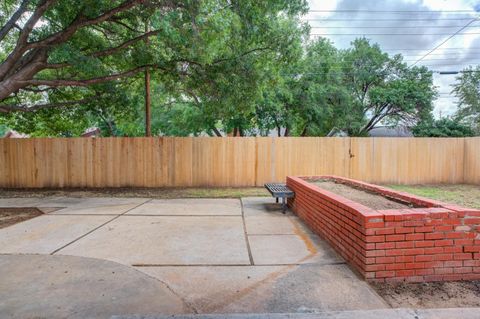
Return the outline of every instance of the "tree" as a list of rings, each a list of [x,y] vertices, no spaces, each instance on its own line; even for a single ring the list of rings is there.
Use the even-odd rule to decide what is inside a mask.
[[[350,135],[364,135],[378,124],[383,123],[389,125],[395,125],[401,122],[410,126],[415,125],[419,120],[430,117],[433,106],[432,102],[436,94],[432,79],[432,73],[425,67],[408,67],[402,61],[402,57],[398,55],[391,57],[382,51],[377,44],[371,44],[367,39],[361,38],[352,42],[352,47],[343,53],[342,61],[345,85],[349,89],[352,99],[352,108],[350,114],[354,121],[348,121],[346,128]]]
[[[28,111],[54,107],[71,107],[100,99],[110,94],[101,89],[103,83],[114,83],[140,75],[144,70],[149,69],[159,72],[171,81],[176,82],[201,74],[244,56],[263,51],[275,51],[280,45],[269,22],[292,17],[306,10],[306,1],[273,0],[258,2],[253,0],[231,1],[206,0],[202,1],[140,0],[89,0],[85,1],[65,0],[8,0],[2,8],[0,35],[0,108],[1,112]],[[145,32],[144,25],[148,18],[150,25],[149,31]],[[74,94],[79,99],[71,99]]]
[[[305,0],[273,0],[258,2],[253,0],[231,1],[208,0],[198,1],[169,1],[165,0],[123,1],[92,0],[87,1],[60,0],[56,1],[9,1],[3,8],[2,33],[0,57],[0,106],[0,111],[35,111],[46,108],[55,108],[58,119],[77,110],[82,113],[88,108],[90,114],[99,116],[89,124],[115,122],[118,127],[122,121],[117,115],[140,115],[139,82],[144,71],[148,68],[163,89],[164,104],[195,106],[206,120],[204,127],[214,131],[220,119],[226,128],[232,125],[229,121],[233,114],[248,114],[253,106],[247,103],[257,96],[262,84],[265,61],[272,59],[285,59],[289,45],[301,30],[296,16],[307,9]],[[118,101],[117,96],[124,96],[127,91],[129,105],[110,103],[106,106],[98,105],[100,101]],[[137,134],[137,130],[123,120],[124,128],[130,133]],[[14,116],[31,117],[31,115],[8,116],[12,124]],[[145,31],[145,21],[149,21],[149,31]]]
[[[465,137],[474,136],[474,132],[470,126],[462,123],[457,119],[447,118],[443,118],[438,120],[426,121],[421,122],[412,129],[414,136],[419,137]]]
[[[456,117],[460,120],[465,121],[475,128],[478,132],[480,128],[480,66],[476,66],[475,68],[471,67],[467,68],[457,77],[457,82],[453,85],[454,89],[453,92],[459,99]]]

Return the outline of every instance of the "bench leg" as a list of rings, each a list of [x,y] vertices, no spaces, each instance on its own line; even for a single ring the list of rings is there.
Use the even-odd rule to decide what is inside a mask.
[[[282,197],[282,213],[285,214],[286,212],[286,198],[284,197]]]

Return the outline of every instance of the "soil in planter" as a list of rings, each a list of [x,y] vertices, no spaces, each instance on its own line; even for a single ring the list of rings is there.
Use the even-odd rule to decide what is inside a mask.
[[[7,227],[26,220],[42,215],[43,213],[39,210],[35,208],[0,208],[0,229]]]
[[[312,183],[318,186],[323,189],[344,197],[348,199],[366,206],[376,210],[387,209],[401,209],[412,208],[413,206],[406,203],[402,203],[398,201],[392,200],[384,196],[363,190],[343,184],[327,180],[313,181]]]

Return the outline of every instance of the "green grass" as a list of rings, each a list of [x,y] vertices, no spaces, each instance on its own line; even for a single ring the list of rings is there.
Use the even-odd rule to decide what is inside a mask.
[[[467,207],[480,209],[480,186],[474,185],[455,184],[453,185],[417,185],[413,186],[403,185],[387,185],[394,189],[404,191],[412,194],[434,199]]]

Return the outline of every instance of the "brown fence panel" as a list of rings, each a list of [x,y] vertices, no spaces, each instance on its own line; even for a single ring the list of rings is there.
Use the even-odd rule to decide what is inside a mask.
[[[464,175],[465,177],[464,182],[474,184],[480,184],[480,137],[475,137],[471,138],[465,138],[465,154]]]
[[[480,183],[480,138],[355,138],[297,137],[281,138],[261,137],[235,138],[154,137],[150,138],[46,138],[24,139],[0,139],[0,187],[129,187],[260,186],[267,182],[282,182],[287,175],[310,175],[333,174],[378,183],[418,184],[423,183]]]

